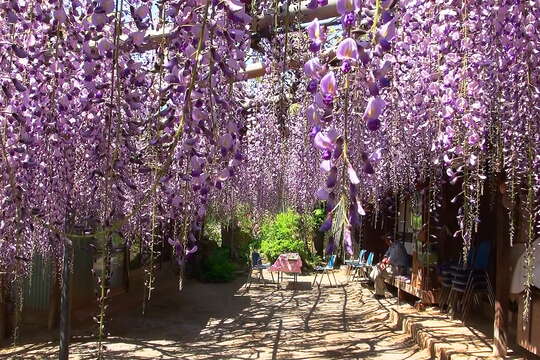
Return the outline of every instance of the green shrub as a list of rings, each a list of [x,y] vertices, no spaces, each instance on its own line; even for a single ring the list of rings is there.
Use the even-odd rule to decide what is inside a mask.
[[[316,233],[320,230],[319,229],[322,224],[326,219],[326,213],[324,209],[325,208],[316,208],[316,209],[312,211],[312,212],[305,215],[307,228],[311,231],[315,233]]]
[[[254,228],[253,212],[251,206],[241,203],[236,205],[233,209],[225,211],[219,208],[209,208],[205,219],[203,235],[204,240],[215,244],[220,247],[229,248],[230,259],[237,265],[246,265],[250,256],[251,249],[256,248],[252,245],[254,241],[253,227]]]
[[[270,262],[274,262],[281,253],[299,253],[303,260],[306,256],[305,245],[301,238],[300,216],[297,212],[289,211],[277,214],[274,218],[267,219],[263,224],[259,235],[260,239],[260,248],[261,252]]]
[[[234,273],[236,269],[236,265],[229,260],[229,249],[225,248],[214,248],[208,257],[203,260],[201,270],[201,280],[209,282],[228,282],[234,280]]]
[[[306,258],[305,261],[307,268],[312,269],[316,266],[321,264],[322,263],[322,259],[318,254],[312,253],[308,253]]]
[[[221,235],[221,224],[219,220],[213,217],[208,216],[205,222],[203,229],[203,237],[206,239],[215,243],[220,247],[222,242]]]

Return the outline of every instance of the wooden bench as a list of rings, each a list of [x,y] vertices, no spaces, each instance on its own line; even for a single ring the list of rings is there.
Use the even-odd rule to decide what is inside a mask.
[[[429,290],[425,290],[414,287],[411,283],[405,281],[405,279],[400,277],[391,276],[385,278],[385,283],[386,283],[395,287],[398,289],[398,301],[402,300],[402,296],[401,291],[409,294],[420,299],[422,303],[428,305],[432,304],[436,304],[438,298],[436,289]]]

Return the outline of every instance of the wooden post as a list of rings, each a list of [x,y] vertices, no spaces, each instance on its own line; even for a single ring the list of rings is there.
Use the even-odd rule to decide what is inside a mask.
[[[4,274],[0,273],[0,341],[7,337],[7,326],[8,322],[6,301],[5,296],[6,292],[4,290]]]
[[[124,279],[125,291],[129,293],[130,287],[130,281],[129,277],[130,271],[129,272],[130,262],[130,250],[128,246],[127,245],[127,239],[124,244],[124,257],[123,261],[124,265],[123,271],[124,275]]]
[[[61,304],[60,307],[60,341],[59,360],[68,360],[70,336],[70,292],[71,274],[72,248],[72,243],[70,239],[65,239],[63,254],[64,258],[62,272]]]
[[[497,188],[496,207],[496,276],[494,329],[494,339],[493,352],[495,356],[506,357],[508,344],[508,335],[507,328],[509,304],[508,298],[510,287],[510,265],[509,261],[510,247],[506,225],[508,221],[505,209],[503,206],[503,195]]]

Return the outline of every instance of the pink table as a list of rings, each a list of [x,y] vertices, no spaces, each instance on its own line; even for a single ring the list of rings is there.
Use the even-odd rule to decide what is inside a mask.
[[[297,282],[297,275],[301,273],[302,261],[298,253],[286,253],[285,254],[281,254],[271,267],[269,269],[270,271],[274,271],[278,272],[278,285],[280,281],[280,273],[282,279],[283,273],[290,273],[294,274],[294,281]]]

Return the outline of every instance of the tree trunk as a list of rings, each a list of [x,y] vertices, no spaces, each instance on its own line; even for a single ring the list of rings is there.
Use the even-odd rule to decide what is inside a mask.
[[[224,247],[231,248],[232,244],[231,228],[230,223],[224,224],[222,222],[221,227],[221,238],[222,242],[221,247]]]
[[[318,256],[323,257],[324,247],[324,234],[321,233],[317,231],[314,238],[314,247]]]

